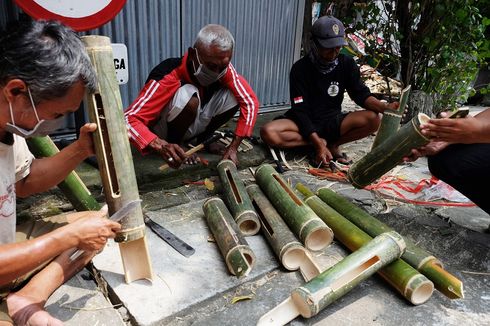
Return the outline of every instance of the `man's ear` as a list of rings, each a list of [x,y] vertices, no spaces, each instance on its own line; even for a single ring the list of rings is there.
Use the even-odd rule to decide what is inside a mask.
[[[5,85],[2,90],[4,94],[4,95],[9,102],[13,102],[15,97],[19,95],[25,93],[23,94],[27,93],[27,86],[23,80],[19,79],[10,79]]]

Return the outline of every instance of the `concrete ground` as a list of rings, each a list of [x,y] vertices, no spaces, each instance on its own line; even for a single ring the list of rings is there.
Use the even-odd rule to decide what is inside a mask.
[[[215,168],[220,157],[203,154],[211,163],[207,167],[199,165],[162,173],[157,169],[161,162],[157,156],[142,157],[135,152],[134,162],[143,205],[149,216],[188,243],[197,251],[188,259],[178,253],[147,228],[147,237],[155,276],[153,282],[141,281],[125,284],[118,246],[112,242],[93,260],[93,268],[80,272],[76,277],[56,291],[47,304],[48,311],[70,325],[254,325],[261,316],[288,297],[290,291],[304,283],[299,272],[288,272],[282,268],[261,234],[246,238],[257,259],[251,275],[241,279],[230,275],[204,221],[201,206],[204,199],[217,194],[198,182],[208,177],[218,185]],[[329,186],[346,196],[420,246],[437,256],[444,264],[445,268],[463,281],[465,288],[465,299],[451,300],[436,291],[427,303],[414,307],[378,276],[370,278],[311,319],[297,318],[290,325],[490,325],[490,236],[481,232],[490,224],[490,216],[477,207],[439,208],[409,204],[368,191],[355,189],[348,184],[318,179],[308,173],[301,153],[288,153],[288,160],[294,167],[282,176],[291,183],[302,182],[314,190],[321,186]],[[39,196],[19,203],[18,211],[25,217],[45,215],[70,210],[70,206],[56,190],[45,196]],[[269,159],[266,149],[255,145],[254,150],[240,155],[241,176],[245,183],[254,182],[248,167],[254,167]],[[314,253],[315,260],[324,268],[330,267],[349,253],[343,246],[335,242],[322,251]],[[85,164],[78,172],[98,199],[103,200],[100,194],[100,180],[96,170]],[[355,160],[363,156],[370,148],[372,136],[347,145],[342,148]],[[405,167],[406,171],[423,170],[426,160],[420,160]],[[276,113],[260,116],[258,126],[270,120]],[[353,105],[347,101],[346,108],[351,110]],[[225,128],[234,128],[232,123]]]

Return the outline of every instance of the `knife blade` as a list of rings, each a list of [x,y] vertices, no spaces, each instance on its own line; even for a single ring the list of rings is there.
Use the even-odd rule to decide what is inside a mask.
[[[152,220],[148,215],[144,214],[144,221],[147,226],[159,237],[166,242],[179,253],[186,257],[189,257],[195,253],[195,249],[179,238],[167,229]]]
[[[127,203],[121,208],[108,218],[113,221],[118,222],[129,214],[132,210],[136,208],[137,206],[141,201],[141,199],[136,199],[138,200],[133,200]],[[73,253],[70,257],[70,261],[74,261],[84,253],[84,250],[79,249]]]

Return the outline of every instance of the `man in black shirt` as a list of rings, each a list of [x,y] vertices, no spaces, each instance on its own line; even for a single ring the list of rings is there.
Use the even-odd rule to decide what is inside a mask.
[[[368,136],[378,129],[380,121],[379,114],[386,109],[398,109],[398,103],[385,103],[376,99],[360,79],[360,71],[353,59],[339,53],[342,46],[346,45],[344,26],[339,20],[331,16],[325,16],[318,19],[312,27],[311,44],[311,52],[293,65],[290,74],[290,87],[291,109],[286,112],[284,116],[263,126],[261,130],[261,137],[268,145],[283,148],[290,148],[312,144],[316,152],[315,160],[316,164],[326,164],[332,159],[344,163],[348,163],[348,159],[340,152],[339,146],[346,143]],[[356,104],[366,109],[345,114],[340,111],[345,89]]]

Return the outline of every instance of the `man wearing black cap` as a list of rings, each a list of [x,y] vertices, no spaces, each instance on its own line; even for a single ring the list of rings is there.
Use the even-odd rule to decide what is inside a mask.
[[[379,127],[380,119],[378,114],[387,109],[398,109],[398,102],[388,103],[378,101],[360,79],[360,70],[352,58],[339,53],[342,46],[346,45],[344,25],[333,16],[323,16],[316,21],[312,27],[311,34],[311,51],[293,65],[290,74],[290,87],[291,109],[287,111],[283,117],[268,123],[262,127],[261,132],[262,139],[271,146],[283,148],[291,148],[300,146],[311,145],[315,148],[316,155],[314,160],[316,164],[325,164],[332,160],[336,160],[341,163],[350,163],[346,155],[340,152],[339,146],[346,143],[365,137],[376,131]],[[345,90],[357,105],[367,109],[348,113],[340,112]]]

